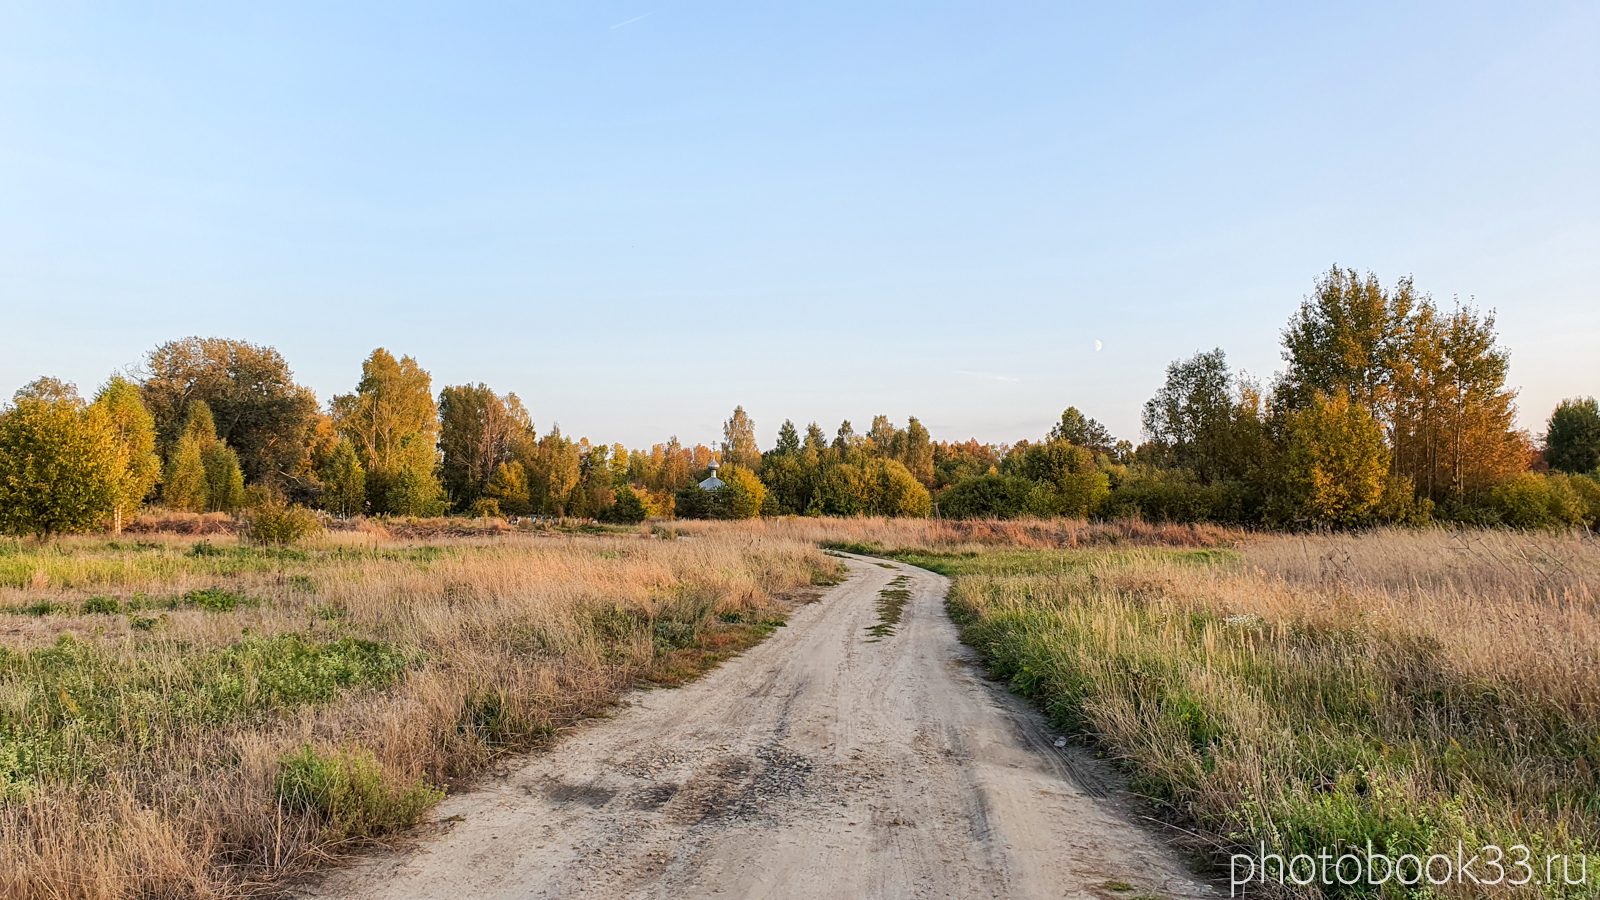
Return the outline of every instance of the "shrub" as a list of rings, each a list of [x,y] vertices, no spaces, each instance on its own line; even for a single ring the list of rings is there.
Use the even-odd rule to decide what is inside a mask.
[[[396,829],[416,824],[425,810],[443,797],[443,793],[420,778],[409,784],[392,784],[370,751],[353,744],[325,757],[309,744],[281,759],[278,780],[278,794],[289,807],[318,813],[330,837],[371,839]]]
[[[119,614],[123,611],[121,602],[114,597],[98,596],[85,600],[81,608],[81,612],[86,615],[95,614]]]
[[[1587,516],[1585,522],[1590,528],[1600,527],[1600,476],[1572,475],[1567,478],[1567,483],[1587,507]]]
[[[716,489],[713,495],[713,511],[718,518],[737,519],[755,518],[759,515],[768,490],[752,471],[740,465],[731,465],[724,468],[718,477],[724,481],[724,485]]]
[[[1032,496],[1035,486],[1034,482],[1018,476],[989,474],[968,477],[940,493],[939,500],[941,514],[950,518],[986,518],[1009,519],[1023,517],[1032,514]]]
[[[184,600],[193,603],[202,609],[215,612],[227,612],[232,611],[242,604],[253,605],[247,596],[218,588],[191,590],[184,596]]]
[[[674,514],[677,519],[700,519],[710,517],[712,502],[711,494],[696,484],[690,484],[678,490],[675,495]]]
[[[1506,480],[1495,487],[1489,496],[1489,506],[1503,524],[1516,528],[1535,529],[1568,527],[1583,523],[1588,519],[1589,511],[1586,503],[1572,487],[1565,476],[1526,472]]]
[[[872,511],[877,514],[892,517],[925,518],[930,514],[932,501],[929,492],[901,462],[891,459],[870,461],[868,465],[868,474],[877,482]]]
[[[248,537],[257,544],[280,545],[290,544],[323,530],[323,526],[314,512],[302,506],[284,504],[280,501],[272,500],[257,507],[250,512]]]
[[[1230,483],[1200,484],[1188,470],[1155,470],[1142,466],[1128,469],[1121,477],[1100,509],[1101,516],[1112,519],[1138,516],[1148,522],[1190,523],[1204,521],[1230,521],[1238,519],[1242,505],[1242,491]]]
[[[645,520],[648,513],[638,494],[627,483],[615,488],[613,504],[605,511],[603,518],[607,521],[626,524],[636,524]]]
[[[472,518],[503,518],[498,500],[490,498],[480,498],[471,505],[467,514]]]

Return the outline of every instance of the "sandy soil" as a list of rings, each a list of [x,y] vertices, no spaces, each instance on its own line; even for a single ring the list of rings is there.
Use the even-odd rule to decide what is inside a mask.
[[[581,728],[553,748],[471,791],[448,797],[406,846],[378,853],[294,891],[298,896],[334,898],[685,898],[710,896],[792,898],[1215,897],[1149,829],[1136,824],[1106,768],[1073,747],[1057,748],[1034,712],[985,679],[942,609],[947,579],[907,566],[852,556],[850,578],[792,616],[789,626],[741,657],[684,689],[641,692],[618,715]],[[900,587],[912,594],[893,633],[879,638],[868,630],[880,623],[880,591]]]

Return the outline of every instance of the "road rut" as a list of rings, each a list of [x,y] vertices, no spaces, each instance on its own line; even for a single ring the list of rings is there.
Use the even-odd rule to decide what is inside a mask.
[[[791,616],[790,623],[767,641],[686,688],[640,692],[618,715],[580,727],[551,750],[440,804],[411,846],[376,853],[294,892],[318,898],[676,898],[718,896],[761,898],[1211,897],[1178,857],[1132,820],[1103,767],[1073,748],[1056,748],[1034,712],[987,680],[943,611],[947,579],[910,566],[851,555],[849,578]],[[892,630],[881,626],[880,605],[905,604]]]

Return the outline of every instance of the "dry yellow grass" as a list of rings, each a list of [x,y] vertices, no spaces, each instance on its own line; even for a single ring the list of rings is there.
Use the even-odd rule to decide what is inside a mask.
[[[503,753],[533,747],[564,725],[601,710],[641,678],[675,680],[753,640],[758,626],[722,623],[777,615],[773,597],[834,573],[835,563],[799,539],[711,534],[691,540],[515,535],[418,543],[336,533],[288,554],[255,550],[214,535],[197,556],[194,538],[144,539],[140,545],[82,538],[40,549],[11,545],[0,571],[21,572],[1,588],[0,653],[0,896],[23,898],[224,897],[242,895],[341,852],[368,827],[338,811],[284,800],[285,758],[306,745],[357,788],[381,827],[404,823],[430,796],[427,785],[449,785]],[[24,614],[36,603],[78,606],[96,595],[137,606],[125,614]],[[182,598],[186,592],[220,587],[245,600],[232,610],[205,609]]]
[[[1062,727],[1083,732],[1127,765],[1137,784],[1206,839],[1220,856],[1260,843],[1281,853],[1359,850],[1371,839],[1380,851],[1454,854],[1457,847],[1527,845],[1541,867],[1547,854],[1589,855],[1587,886],[1533,885],[1521,893],[1551,897],[1592,897],[1600,836],[1600,546],[1588,534],[1542,535],[1486,531],[1386,530],[1350,535],[1250,535],[1219,551],[1138,546],[1091,550],[1028,550],[954,539],[935,530],[920,550],[913,531],[880,530],[873,540],[906,550],[898,558],[955,575],[951,607],[995,672],[1040,701]],[[1493,896],[1495,891],[1454,883],[1435,890],[1441,896]],[[839,528],[840,541],[873,533],[857,523]]]

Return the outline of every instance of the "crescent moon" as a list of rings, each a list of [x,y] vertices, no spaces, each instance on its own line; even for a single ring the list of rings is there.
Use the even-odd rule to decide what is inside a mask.
[[[1097,352],[1101,350],[1103,346],[1101,340],[1097,340],[1093,343],[1095,343],[1095,349]]]

